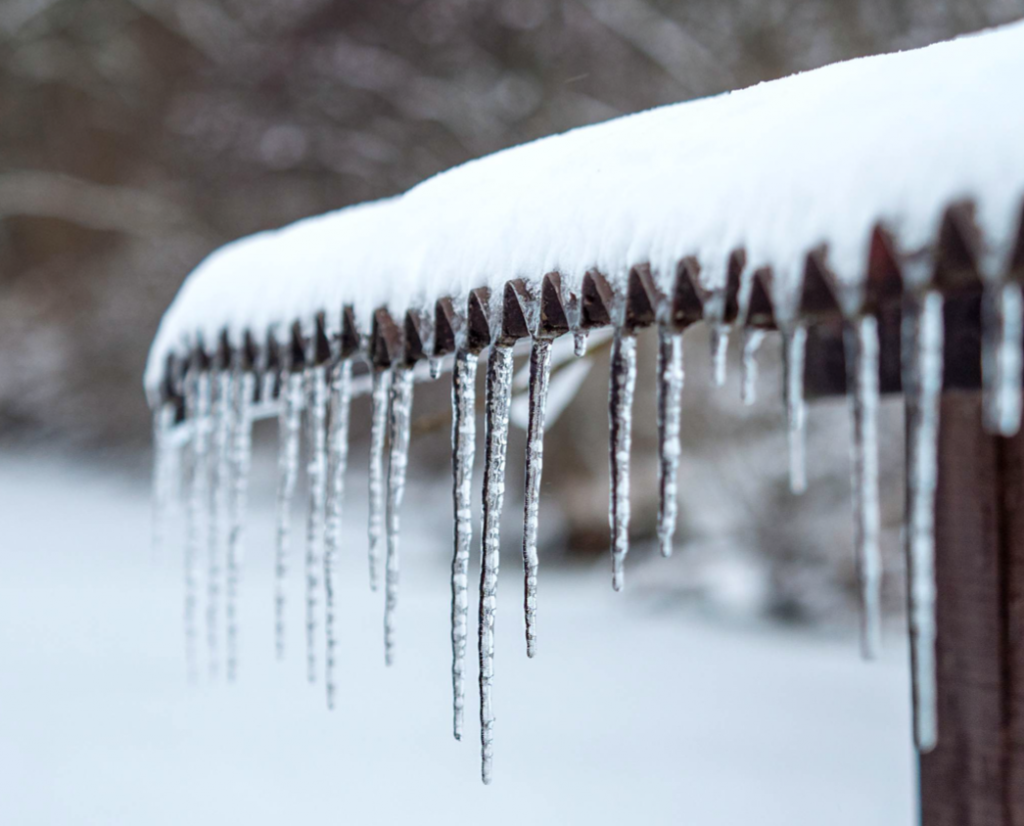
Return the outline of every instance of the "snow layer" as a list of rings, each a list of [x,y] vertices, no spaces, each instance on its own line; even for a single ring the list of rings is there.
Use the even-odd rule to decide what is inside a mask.
[[[681,256],[697,255],[708,286],[723,282],[728,252],[745,246],[750,269],[772,264],[777,275],[774,287],[784,315],[793,298],[805,253],[827,241],[834,270],[853,295],[863,274],[870,230],[878,220],[887,223],[907,250],[931,240],[946,204],[971,196],[994,262],[1007,255],[1024,195],[1024,115],[1019,82],[1024,75],[1024,22],[916,50],[848,61],[716,97],[662,107],[512,148],[441,173],[398,197],[348,208],[234,242],[213,253],[192,273],[166,315],[151,350],[145,384],[154,390],[168,352],[199,336],[211,343],[224,327],[237,337],[247,328],[258,334],[351,302],[365,324],[374,308],[385,304],[395,313],[446,294],[459,298],[474,286],[498,287],[514,276],[535,283],[548,271],[558,270],[572,288],[589,268],[597,268],[621,285],[629,266],[648,261],[659,283],[668,283]]]

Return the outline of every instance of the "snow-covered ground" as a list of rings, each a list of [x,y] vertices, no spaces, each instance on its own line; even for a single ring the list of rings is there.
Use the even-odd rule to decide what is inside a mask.
[[[369,593],[366,574],[364,485],[357,483],[348,511],[352,546],[341,561],[339,709],[325,711],[322,685],[306,685],[298,575],[290,608],[290,657],[283,667],[273,660],[270,474],[258,472],[249,529],[251,555],[244,582],[241,681],[189,687],[184,680],[180,562],[177,547],[155,560],[150,552],[147,490],[128,480],[51,461],[7,456],[0,469],[5,535],[0,558],[0,824],[469,823],[487,812],[487,823],[576,824],[908,824],[913,822],[913,774],[904,641],[890,637],[882,662],[868,666],[857,660],[855,642],[769,627],[722,627],[652,597],[649,589],[612,595],[607,567],[541,571],[538,658],[527,661],[522,636],[520,559],[505,553],[497,630],[495,779],[489,788],[479,783],[475,693],[467,697],[468,742],[453,742],[450,727],[446,490],[411,482],[404,526],[397,664],[386,671],[382,651],[382,595]]]

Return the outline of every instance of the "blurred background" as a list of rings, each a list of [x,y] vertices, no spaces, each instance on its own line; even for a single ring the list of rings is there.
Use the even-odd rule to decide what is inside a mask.
[[[151,422],[140,386],[149,339],[186,274],[210,251],[229,240],[344,205],[396,193],[447,167],[516,143],[649,107],[714,94],[855,56],[914,47],[1024,16],[1024,0],[488,0],[262,0],[3,0],[0,13],[0,438],[5,446],[5,516],[18,524],[4,552],[3,691],[38,712],[68,692],[66,660],[45,655],[70,646],[73,681],[90,679],[99,649],[123,642],[121,657],[179,685],[178,582],[174,559],[146,568],[145,480]],[[648,623],[717,652],[769,633],[789,674],[838,656],[822,638],[791,642],[794,623],[842,644],[852,660],[855,611],[846,402],[823,402],[810,410],[810,493],[796,500],[786,486],[778,341],[764,345],[760,401],[749,409],[739,404],[736,352],[726,388],[711,389],[705,330],[688,332],[680,529],[676,559],[651,560],[656,498],[653,341],[643,336],[634,446],[632,628],[620,644],[631,651]],[[607,355],[597,346],[574,400],[548,430],[541,556],[555,577],[605,572],[607,547]],[[447,379],[417,390],[409,520],[431,564],[417,581],[436,598],[449,552]],[[883,414],[883,513],[893,637],[899,639],[902,411],[889,402]],[[894,643],[887,666],[858,680],[873,680],[864,714],[905,741],[902,648]],[[43,749],[37,728],[2,719],[0,764],[51,766],[79,743],[73,729]],[[898,812],[857,809],[857,772],[839,809],[812,810],[830,822],[908,822],[909,750],[884,786]],[[505,532],[510,588],[515,588],[522,462],[513,461]],[[176,728],[208,728],[229,711],[204,695],[200,713],[164,690]],[[19,796],[16,823],[60,822],[59,809],[36,806],[47,792],[94,794],[70,783]],[[263,508],[271,497],[274,427],[261,425],[255,500]],[[131,815],[108,806],[113,793],[87,822],[158,822],[143,796]],[[352,544],[362,540],[364,469],[353,469]],[[126,635],[127,594],[152,596],[144,627]],[[182,779],[160,761],[203,762],[189,740],[147,766]],[[47,608],[57,594],[99,624],[75,625]],[[252,531],[253,565],[269,564],[269,524]],[[588,640],[602,620],[551,607]],[[532,743],[515,758],[526,763],[546,749],[550,729],[539,725]],[[375,754],[366,741],[330,742],[331,753]],[[778,696],[808,707],[780,673]],[[269,598],[269,573],[260,571],[250,593]],[[807,822],[808,811],[782,808],[779,822]],[[670,770],[652,796],[665,801],[677,775]],[[366,400],[356,406],[356,437],[365,438]],[[737,822],[711,806],[697,822]],[[584,689],[581,710],[602,701],[601,689]],[[249,687],[254,718],[271,700]],[[613,750],[632,737],[629,725],[604,744]],[[768,790],[786,779],[742,776]],[[298,761],[316,752],[302,739],[291,756]],[[731,717],[719,706],[698,711],[713,720]],[[698,625],[670,631],[679,612]],[[257,663],[268,658],[268,646],[251,641]],[[97,764],[84,758],[59,783]],[[110,765],[125,772],[133,745]],[[568,606],[575,606],[576,585],[562,584]],[[522,455],[522,433],[514,434],[510,455]],[[147,706],[149,683],[129,700]],[[636,678],[664,679],[634,663]],[[34,680],[63,687],[52,698]],[[511,589],[506,625],[516,629]],[[787,647],[813,648],[806,662]],[[475,781],[463,764],[459,783]]]

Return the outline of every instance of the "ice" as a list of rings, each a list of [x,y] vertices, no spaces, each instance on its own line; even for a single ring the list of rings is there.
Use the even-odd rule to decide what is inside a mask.
[[[171,436],[175,415],[175,405],[171,403],[162,403],[155,410],[153,416],[153,467],[152,490],[152,546],[155,557],[163,548],[169,513],[174,497],[174,485],[178,470],[178,450]]]
[[[758,369],[757,355],[766,335],[766,331],[755,328],[745,328],[743,335],[742,372],[741,381],[741,402],[746,405],[753,405],[757,397]]]
[[[588,331],[585,329],[578,328],[573,331],[574,352],[576,357],[581,358],[585,356],[587,352],[588,342]]]
[[[512,348],[496,342],[491,348],[487,367],[485,409],[485,450],[483,492],[483,528],[480,583],[479,631],[481,754],[481,775],[484,783],[490,783],[492,778],[494,723],[492,696],[494,669],[494,641],[500,544],[500,520],[503,501],[513,362]]]
[[[231,435],[231,479],[225,600],[226,624],[226,673],[228,681],[234,681],[237,676],[239,644],[238,597],[244,554],[244,533],[248,496],[248,484],[252,455],[252,403],[256,386],[256,376],[252,371],[246,370],[236,375],[233,382],[233,427]]]
[[[429,375],[431,379],[435,380],[439,378],[443,369],[443,360],[439,357],[430,357],[428,361],[429,371]]]
[[[659,486],[659,502],[658,535],[661,554],[665,557],[671,556],[673,549],[673,538],[676,528],[678,505],[678,475],[680,454],[681,397],[684,381],[684,365],[682,333],[672,330],[667,324],[660,324],[658,330],[659,341],[658,360],[658,386]]]
[[[329,710],[334,708],[336,694],[335,671],[336,632],[334,568],[342,537],[342,519],[345,477],[348,460],[352,362],[346,358],[339,362],[332,371],[329,423],[327,442],[329,462],[328,473],[327,514],[324,557],[325,613],[325,633],[326,645],[325,668],[326,699]]]
[[[414,380],[412,369],[405,367],[396,367],[391,370],[390,393],[390,452],[387,478],[386,525],[386,547],[384,638],[385,662],[390,666],[394,661],[394,640],[400,568],[399,548],[400,510],[404,494],[409,448]]]
[[[185,589],[184,620],[187,675],[192,682],[198,679],[197,620],[199,577],[198,569],[202,538],[203,519],[208,517],[209,455],[210,377],[208,372],[192,368],[186,376],[185,391],[186,416],[192,427],[186,485],[187,493],[186,533],[184,561]]]
[[[790,489],[795,494],[802,494],[806,489],[806,408],[804,396],[804,372],[807,331],[805,324],[797,322],[784,330],[785,397],[788,439]]]
[[[718,322],[712,322],[710,328],[710,347],[712,355],[712,382],[714,387],[722,387],[726,383],[728,362],[727,358],[730,329],[728,325]]]
[[[307,679],[310,683],[316,682],[317,614],[317,605],[322,565],[327,479],[327,438],[326,425],[328,401],[327,380],[327,366],[317,365],[305,370],[307,429],[307,476],[309,484],[309,495],[306,524],[305,584]]]
[[[610,510],[609,517],[612,536],[612,584],[616,591],[622,590],[624,582],[624,561],[629,549],[630,505],[630,464],[632,413],[636,379],[636,338],[617,330],[613,342],[610,370],[609,417],[610,421]]]
[[[881,596],[882,562],[879,541],[880,519],[879,496],[878,410],[879,400],[879,342],[877,317],[866,315],[845,326],[848,396],[853,426],[852,457],[852,486],[855,523],[855,544],[861,607],[861,651],[865,659],[876,659],[880,653],[882,615]]]
[[[370,586],[373,591],[378,589],[381,551],[380,545],[384,537],[385,505],[385,472],[384,467],[386,436],[388,420],[388,402],[390,373],[382,370],[375,370],[372,377],[370,451],[369,468],[369,510],[368,529],[369,551],[368,555]]]
[[[281,379],[281,393],[284,397],[280,405],[279,424],[279,445],[275,559],[275,648],[278,659],[283,659],[286,646],[286,627],[287,577],[290,559],[290,543],[291,509],[298,475],[302,403],[303,399],[303,379],[301,373],[283,369]]]
[[[452,445],[454,526],[454,549],[451,570],[451,632],[452,654],[453,730],[455,739],[461,740],[464,720],[465,682],[464,670],[468,631],[468,571],[472,532],[472,516],[471,495],[476,433],[475,392],[478,357],[474,354],[461,350],[456,354],[452,376]]]
[[[1022,350],[1024,346],[1024,320],[1022,316],[1022,299],[1021,284],[1014,282],[986,286],[984,299],[983,332],[983,376],[985,387],[986,424],[991,431],[1004,436],[1012,436],[1019,430],[1021,422],[1022,382]]]
[[[530,360],[529,399],[529,412],[525,466],[524,519],[523,557],[524,561],[524,606],[527,655],[532,658],[536,652],[536,621],[538,565],[537,542],[540,492],[543,464],[543,448],[545,424],[545,415],[551,366],[551,340],[539,338],[533,341]]]
[[[232,380],[231,370],[222,369],[216,372],[215,392],[212,402],[213,439],[212,447],[213,461],[210,470],[210,498],[207,549],[208,559],[206,627],[210,678],[216,677],[219,671],[219,639],[222,563],[224,548],[224,527],[227,521],[231,483],[231,434],[233,429]]]
[[[943,298],[937,291],[927,291],[917,304],[904,313],[904,348],[903,382],[907,412],[907,506],[904,533],[907,550],[909,585],[909,620],[912,651],[915,720],[914,724],[915,742],[921,752],[930,751],[937,743],[936,673],[935,650],[936,635],[935,604],[934,535],[939,413],[939,405],[943,379]]]

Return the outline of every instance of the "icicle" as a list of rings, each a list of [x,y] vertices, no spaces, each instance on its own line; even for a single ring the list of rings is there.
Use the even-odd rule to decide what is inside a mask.
[[[879,543],[878,433],[877,424],[879,397],[879,343],[877,318],[867,314],[845,328],[846,339],[848,396],[853,423],[852,468],[856,558],[860,588],[861,616],[861,651],[866,660],[877,658],[881,646],[881,587],[882,565]]]
[[[238,651],[238,594],[244,550],[243,539],[252,448],[252,400],[255,392],[256,378],[252,372],[244,371],[234,381],[231,484],[225,605],[227,626],[226,653],[227,680],[234,681],[237,675]]]
[[[152,520],[152,547],[155,556],[163,547],[168,514],[173,497],[173,488],[177,461],[177,452],[170,435],[174,424],[175,412],[175,405],[171,403],[164,403],[159,405],[154,413],[153,434]]]
[[[540,491],[543,462],[543,447],[545,424],[545,413],[551,365],[551,341],[537,338],[532,344],[529,385],[529,410],[527,444],[525,464],[524,527],[523,551],[525,579],[524,590],[524,606],[527,655],[532,658],[536,652],[536,614],[538,565],[537,542]]]
[[[712,380],[715,387],[723,387],[727,377],[727,359],[730,327],[722,323],[712,323],[710,333],[711,337],[712,367]]]
[[[305,373],[306,391],[307,430],[309,497],[306,525],[305,581],[307,680],[313,684],[316,679],[317,595],[322,562],[321,554],[324,532],[327,462],[326,444],[327,388],[327,366],[319,365],[307,369]]]
[[[680,453],[681,397],[684,380],[683,343],[681,333],[674,331],[664,324],[658,326],[659,341],[658,362],[658,424],[659,446],[659,502],[658,535],[661,554],[665,557],[671,556],[677,519],[677,482]]]
[[[636,377],[636,339],[616,329],[611,358],[611,374],[609,407],[610,425],[610,521],[612,536],[612,555],[613,587],[617,592],[623,588],[624,562],[629,547],[630,505],[630,461],[632,414]]]
[[[336,691],[335,676],[335,646],[334,564],[341,544],[342,510],[344,490],[344,479],[347,467],[351,396],[351,360],[345,359],[335,367],[331,382],[330,425],[328,432],[329,480],[324,561],[326,659],[325,668],[325,679],[328,708],[334,709]]]
[[[281,378],[279,428],[279,456],[275,567],[275,646],[278,659],[283,659],[285,650],[285,630],[286,586],[290,552],[289,544],[290,536],[291,508],[298,474],[302,397],[302,373],[292,373],[285,370]]]
[[[387,550],[385,576],[385,612],[384,625],[385,647],[385,663],[390,666],[394,660],[395,616],[397,603],[400,569],[399,545],[400,509],[404,493],[410,436],[411,412],[414,383],[412,369],[400,367],[392,371],[390,395],[390,450],[387,480]]]
[[[806,439],[806,409],[804,397],[804,371],[807,330],[805,324],[797,323],[784,331],[785,363],[785,397],[788,432],[790,489],[794,494],[802,494],[806,489],[805,445]]]
[[[388,416],[388,386],[390,379],[390,373],[386,371],[374,370],[372,380],[371,406],[370,460],[369,467],[369,516],[368,527],[369,549],[369,572],[371,589],[377,591],[379,581],[380,544],[384,534],[385,505],[384,464],[386,435]]]
[[[442,372],[443,364],[443,360],[439,357],[431,356],[428,361],[430,378],[435,380],[439,378]]]
[[[453,494],[455,519],[454,548],[451,576],[452,603],[451,612],[453,706],[453,730],[455,739],[461,740],[463,725],[465,689],[464,668],[468,631],[468,570],[472,531],[471,495],[476,433],[475,412],[475,391],[477,367],[477,355],[463,351],[456,353],[452,376],[452,413]]]
[[[581,358],[585,356],[587,352],[588,338],[588,332],[586,329],[578,328],[573,331],[574,351],[576,357]]]
[[[233,414],[232,405],[232,377],[230,371],[225,369],[217,373],[212,415],[213,423],[213,451],[214,461],[210,469],[210,498],[207,547],[208,562],[206,626],[210,677],[215,677],[219,670],[219,616],[224,527],[226,522],[230,484],[231,435]]]
[[[906,354],[903,371],[905,398],[907,409],[907,512],[904,532],[907,545],[909,586],[909,615],[912,650],[915,723],[915,741],[920,752],[930,751],[937,743],[936,676],[935,648],[936,632],[935,620],[934,514],[937,473],[939,406],[943,380],[943,298],[937,291],[928,291],[914,310],[904,314]]]
[[[186,381],[186,404],[187,418],[192,427],[191,451],[189,456],[185,556],[185,594],[184,617],[187,673],[191,681],[198,680],[197,622],[198,590],[199,586],[198,569],[204,515],[208,502],[209,423],[210,409],[210,376],[204,371],[191,374]]]
[[[1024,320],[1022,316],[1022,297],[1020,283],[1011,282],[987,287],[984,295],[983,336],[983,375],[985,391],[986,423],[990,431],[1006,436],[1012,436],[1019,430],[1021,421],[1022,385],[1022,349],[1024,345]]]
[[[480,702],[482,777],[485,784],[490,782],[492,774],[494,717],[491,697],[494,672],[494,635],[500,543],[500,518],[503,501],[513,362],[512,347],[496,344],[491,347],[487,370],[485,413],[485,457],[483,491],[483,536],[481,560],[479,622]]]
[[[755,404],[757,393],[758,369],[757,353],[767,333],[763,330],[754,328],[745,328],[743,345],[741,399],[742,403],[749,406]]]

